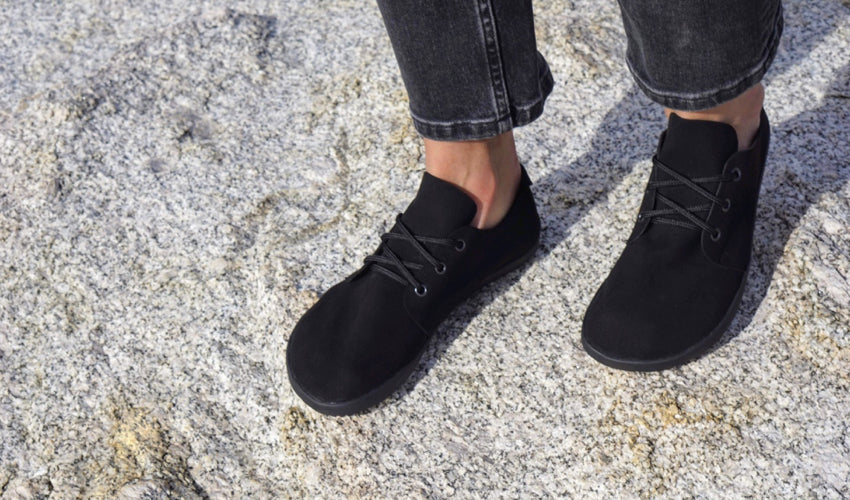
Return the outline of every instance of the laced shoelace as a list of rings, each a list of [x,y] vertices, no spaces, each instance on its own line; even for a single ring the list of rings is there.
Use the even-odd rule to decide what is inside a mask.
[[[459,252],[464,251],[466,244],[464,240],[418,236],[414,235],[402,221],[402,213],[396,217],[396,226],[400,232],[392,232],[384,233],[381,237],[383,250],[382,255],[376,253],[365,258],[363,262],[375,264],[374,269],[404,285],[408,284],[412,285],[415,293],[419,296],[427,295],[427,286],[417,280],[411,271],[417,271],[423,269],[424,265],[416,262],[404,261],[386,244],[389,240],[400,240],[408,242],[423,257],[426,262],[432,266],[437,274],[444,274],[446,270],[446,265],[435,258],[423,244],[427,243],[452,247]]]
[[[727,198],[722,199],[707,191],[701,184],[724,182],[737,182],[741,177],[741,171],[737,168],[733,169],[730,173],[714,176],[694,178],[689,178],[672,169],[654,156],[653,161],[655,167],[669,175],[672,179],[659,181],[653,180],[648,183],[648,189],[673,186],[686,186],[710,202],[709,203],[684,207],[656,190],[655,198],[667,207],[638,213],[638,220],[644,220],[673,225],[690,229],[703,230],[710,233],[712,240],[717,241],[721,235],[720,229],[712,227],[696,213],[708,213],[714,204],[718,204],[723,212],[727,212],[731,207],[731,199]],[[681,215],[686,221],[666,217],[675,214]]]

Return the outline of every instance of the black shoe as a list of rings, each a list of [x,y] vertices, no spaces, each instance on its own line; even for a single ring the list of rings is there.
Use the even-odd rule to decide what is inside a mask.
[[[469,225],[476,212],[475,202],[455,186],[425,173],[416,197],[404,213],[398,216],[392,230],[382,236],[382,243],[372,256],[367,257],[362,268],[329,290],[309,309],[296,326],[289,340],[287,351],[288,374],[293,389],[310,407],[329,415],[347,415],[361,411],[382,401],[400,387],[416,367],[431,335],[454,308],[488,283],[520,266],[532,257],[539,240],[540,222],[529,186],[531,182],[523,169],[519,188],[512,206],[503,220],[492,229],[479,230]]]
[[[582,342],[585,350],[599,362],[615,368],[640,371],[662,370],[680,365],[706,352],[717,342],[728,327],[740,304],[749,265],[757,201],[769,142],[768,118],[762,110],[760,128],[751,147],[738,153],[736,132],[731,126],[717,122],[686,120],[671,114],[667,131],[661,135],[651,175],[634,230],[622,254],[589,306],[583,321]]]

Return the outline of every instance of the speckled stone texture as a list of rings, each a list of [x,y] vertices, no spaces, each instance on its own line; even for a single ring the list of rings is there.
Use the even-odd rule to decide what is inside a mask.
[[[404,90],[375,4],[351,1],[68,1],[0,3],[0,486],[0,498],[255,498],[316,497],[835,498],[850,497],[850,69],[850,4],[845,0],[788,0],[783,45],[766,83],[774,135],[763,190],[750,284],[731,331],[711,354],[679,369],[649,374],[618,372],[597,364],[580,349],[579,334],[583,311],[622,248],[635,216],[663,118],[659,109],[637,92],[623,63],[624,36],[615,2],[554,0],[537,4],[537,36],[558,83],[542,119],[517,133],[521,155],[531,174],[544,225],[543,245],[532,265],[489,287],[446,321],[411,381],[385,404],[354,418],[327,418],[307,408],[288,387],[284,357],[288,332],[317,295],[355,269],[411,198],[423,169],[421,146],[407,115]]]

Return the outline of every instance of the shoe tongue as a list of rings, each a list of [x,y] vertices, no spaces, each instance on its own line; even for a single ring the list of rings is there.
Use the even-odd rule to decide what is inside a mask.
[[[697,120],[687,120],[671,113],[666,133],[657,153],[657,159],[673,170],[692,180],[704,177],[718,176],[722,173],[725,163],[737,150],[737,135],[733,127],[725,123]],[[659,186],[658,191],[686,208],[709,204],[709,200],[687,186]],[[696,182],[713,195],[716,191],[719,183]],[[655,179],[661,181],[673,178],[661,170],[655,170]],[[708,215],[706,211],[694,211],[695,215],[704,220]],[[664,217],[687,221],[683,215],[675,214]],[[661,202],[656,200],[655,209],[668,208]]]
[[[424,236],[445,237],[454,230],[462,226],[469,225],[476,214],[477,208],[474,201],[459,188],[426,172],[423,177],[417,194],[402,216],[403,223],[417,236]]]
[[[680,173],[690,178],[720,175],[727,159],[738,150],[737,135],[733,127],[725,123],[697,120],[686,120],[673,113],[670,117],[666,134],[664,141],[660,148],[658,155],[659,160]]]
[[[443,238],[461,226],[469,225],[475,215],[477,208],[473,200],[457,187],[426,172],[423,176],[419,189],[414,199],[402,215],[402,221],[414,236],[436,237]],[[382,244],[377,254],[386,256],[386,248],[391,249],[403,262],[424,263],[424,258],[409,241],[391,239]],[[397,274],[401,272],[393,266],[382,266]],[[396,224],[390,232],[401,233]],[[430,243],[422,245],[427,249],[432,250]]]

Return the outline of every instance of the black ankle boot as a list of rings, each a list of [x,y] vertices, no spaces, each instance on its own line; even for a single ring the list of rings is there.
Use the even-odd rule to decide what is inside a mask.
[[[667,131],[661,135],[653,169],[633,232],[621,256],[591,302],[583,321],[582,342],[587,353],[602,363],[615,368],[640,371],[662,370],[680,365],[706,352],[717,342],[728,327],[740,304],[749,265],[757,201],[769,142],[768,118],[762,110],[760,128],[750,148],[738,152],[736,131],[724,123],[683,119],[671,114]]]
[[[476,213],[475,202],[453,185],[425,173],[416,197],[389,233],[383,235],[381,245],[360,270],[327,291],[299,321],[290,337],[286,355],[289,378],[294,391],[311,407],[328,415],[347,415],[363,410],[383,400],[400,387],[416,367],[431,335],[454,308],[488,283],[518,267],[532,257],[539,238],[540,222],[529,187],[531,183],[523,168],[521,182],[512,206],[503,220],[494,228],[479,230],[469,225]]]

